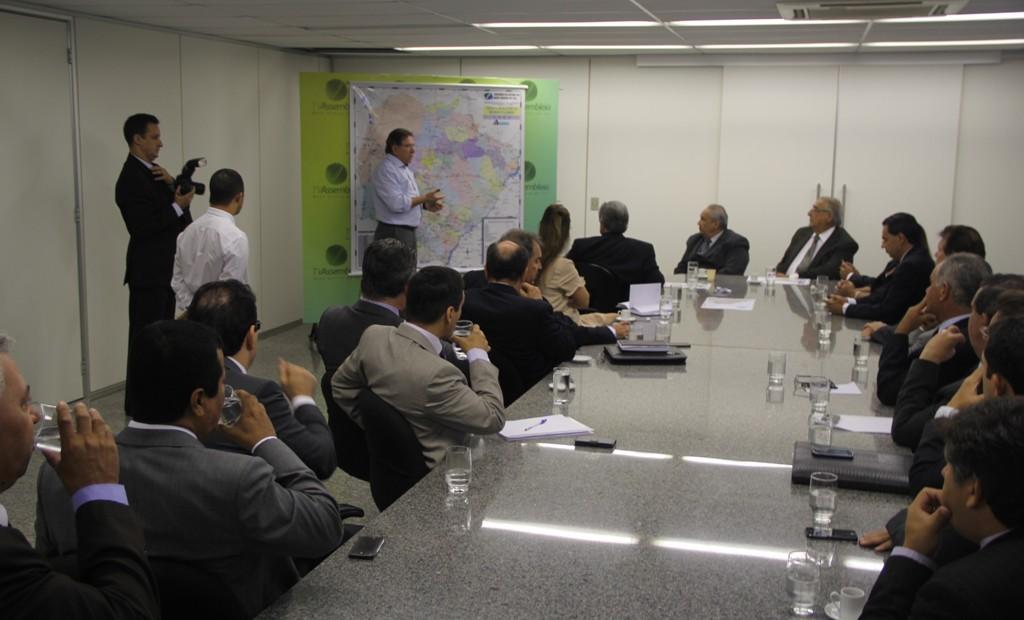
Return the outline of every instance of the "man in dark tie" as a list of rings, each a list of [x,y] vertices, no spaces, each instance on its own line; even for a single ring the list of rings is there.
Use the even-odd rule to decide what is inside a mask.
[[[829,197],[820,197],[808,212],[809,225],[797,230],[776,269],[779,275],[812,279],[824,274],[831,279],[839,279],[839,267],[843,261],[852,261],[859,247],[857,243],[842,226],[842,205],[839,200]]]
[[[699,232],[688,238],[683,256],[674,271],[675,274],[686,273],[688,263],[692,261],[697,262],[701,268],[715,269],[719,275],[743,275],[749,262],[749,243],[747,239],[728,228],[728,215],[723,205],[711,204],[701,212],[698,223]]]

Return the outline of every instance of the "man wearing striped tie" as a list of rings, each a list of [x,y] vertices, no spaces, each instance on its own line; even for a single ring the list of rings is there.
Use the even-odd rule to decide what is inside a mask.
[[[859,247],[857,243],[842,226],[842,205],[839,200],[829,197],[820,197],[808,212],[809,226],[798,229],[784,255],[775,269],[781,277],[815,278],[820,275],[825,275],[834,280],[839,279],[839,267],[843,261],[851,262]]]

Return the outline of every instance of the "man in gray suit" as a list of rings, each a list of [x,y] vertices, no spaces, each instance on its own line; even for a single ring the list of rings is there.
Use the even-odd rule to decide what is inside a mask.
[[[244,410],[236,424],[221,430],[249,455],[208,449],[201,442],[219,426],[224,396],[224,363],[217,336],[210,328],[190,321],[161,321],[143,328],[133,345],[130,361],[134,418],[117,438],[120,455],[120,478],[143,524],[148,556],[194,565],[220,579],[247,616],[253,616],[299,580],[294,558],[317,558],[327,555],[342,542],[343,528],[334,498],[286,444],[278,439],[263,406],[250,393],[239,391]],[[36,534],[38,551],[51,558],[77,551],[74,517],[67,494],[51,467],[43,467],[39,477]]]
[[[407,321],[398,327],[375,325],[367,328],[358,346],[334,375],[331,383],[334,400],[361,427],[360,411],[354,406],[361,391],[368,389],[405,416],[421,445],[427,466],[433,468],[442,460],[447,446],[465,443],[466,433],[494,434],[504,426],[505,414],[497,370],[487,356],[489,345],[479,326],[474,326],[468,337],[453,336],[455,322],[460,319],[464,298],[462,277],[448,267],[426,267],[411,278],[408,287],[406,310]],[[460,370],[442,357],[442,340],[454,340],[467,354],[470,364],[470,385]]]

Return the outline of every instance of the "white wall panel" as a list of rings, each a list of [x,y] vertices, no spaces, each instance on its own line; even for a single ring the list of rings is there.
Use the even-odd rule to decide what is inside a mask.
[[[819,183],[822,195],[829,195],[832,173],[838,68],[833,66],[767,67],[724,67],[720,166],[718,181],[718,202],[728,210],[731,228],[748,238],[751,244],[748,274],[762,274],[767,266],[775,266],[783,254],[794,230],[809,223],[806,214],[816,197]],[[695,208],[691,229],[695,233],[698,214]]]
[[[83,190],[91,383],[92,390],[123,382],[126,368],[128,324],[128,289],[123,284],[125,257],[129,236],[114,200],[114,186],[128,151],[122,132],[123,122],[131,114],[141,112],[153,113],[159,119],[164,147],[157,162],[175,174],[182,166],[181,103],[178,35],[84,19],[76,19]]]
[[[388,73],[418,75],[460,75],[461,60],[457,57],[394,58],[380,57],[333,57],[332,62],[332,68],[333,72],[350,73]]]
[[[261,280],[260,317],[265,327],[272,328],[299,319],[303,308],[301,269],[302,239],[300,128],[299,113],[299,73],[318,70],[318,58],[259,49],[259,178],[261,213],[259,246],[261,250]]]
[[[637,68],[633,58],[593,58],[591,71],[588,166],[588,197],[598,197],[602,202],[613,199],[622,200],[630,209],[629,236],[653,242],[662,272],[670,274],[683,253],[686,239],[695,229],[699,210],[716,199],[722,83],[722,68]],[[588,210],[586,235],[598,234],[597,212]],[[577,225],[575,235],[584,236]]]
[[[0,330],[20,341],[13,351],[22,374],[31,385],[34,398],[48,402],[77,399],[83,395],[76,228],[74,218],[75,194],[72,123],[71,82],[67,59],[68,23],[0,12],[0,111],[0,135],[4,146],[0,150],[0,187],[4,188],[0,205],[0,282],[4,283],[0,301]]]
[[[1024,160],[1024,67],[1024,61],[1015,61],[998,65],[965,67],[953,214],[953,223],[975,226],[985,239],[988,260],[996,271],[1024,273],[1024,247],[1020,239],[1024,224],[1024,176],[1021,171]]]

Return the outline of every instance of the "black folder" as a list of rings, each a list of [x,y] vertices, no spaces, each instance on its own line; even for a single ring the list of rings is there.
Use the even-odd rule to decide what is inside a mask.
[[[808,484],[812,473],[821,471],[833,473],[838,476],[838,486],[844,488],[891,493],[907,494],[909,485],[908,476],[912,461],[912,454],[902,454],[886,453],[857,449],[853,450],[854,458],[850,460],[816,457],[811,452],[811,444],[807,442],[796,442],[794,446],[791,479],[794,484]]]
[[[675,347],[669,347],[668,351],[657,352],[633,351],[628,352],[620,350],[619,346],[612,345],[603,347],[607,358],[611,363],[620,364],[673,365],[685,364],[687,357],[685,352]]]

